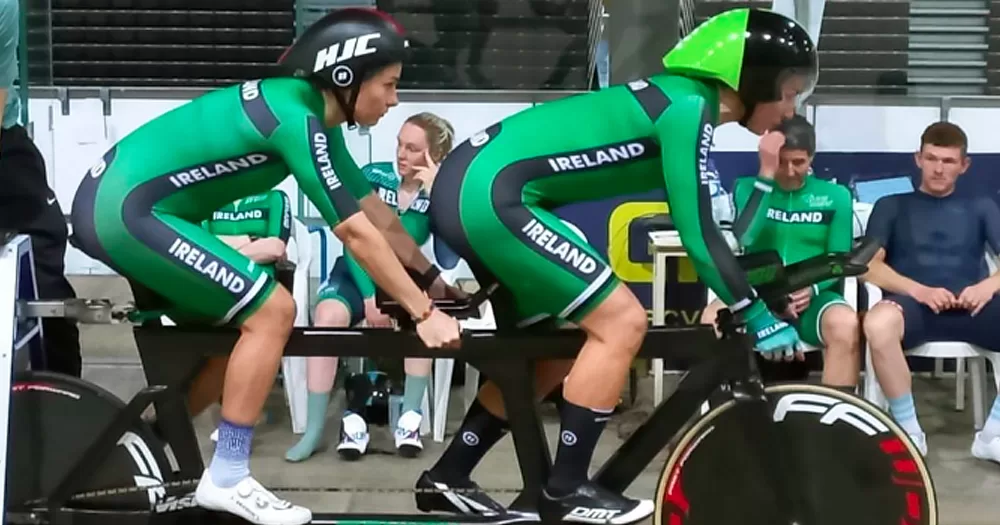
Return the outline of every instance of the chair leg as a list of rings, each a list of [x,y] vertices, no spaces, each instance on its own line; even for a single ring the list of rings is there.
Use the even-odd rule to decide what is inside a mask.
[[[664,366],[663,359],[659,358],[654,358],[653,361],[654,387],[653,406],[658,406],[663,399]]]
[[[453,373],[454,363],[454,359],[434,359],[433,387],[434,403],[432,412],[433,422],[432,439],[436,442],[443,443],[445,435],[450,394],[450,387]]]
[[[479,388],[479,370],[467,363],[466,368],[465,382],[463,395],[464,399],[463,400],[466,413],[478,394]]]
[[[281,363],[285,394],[290,416],[291,427],[294,434],[301,434],[305,432],[307,396],[306,357],[283,357]]]
[[[944,367],[944,360],[941,358],[935,358],[935,365],[933,371],[932,377],[936,379],[939,378],[943,375]]]
[[[991,363],[993,370],[995,386],[998,395],[1000,395],[1000,353],[994,352],[990,352],[987,357]]]
[[[972,398],[975,428],[980,431],[985,421],[984,416],[984,396],[983,392],[985,387],[984,377],[985,361],[978,358],[970,358],[969,363],[972,386]]]
[[[996,396],[1000,398],[1000,353],[986,351],[983,356],[990,362],[993,369],[993,374]],[[990,396],[990,392],[984,383],[983,394],[983,401],[986,412],[985,418],[988,419],[995,401]],[[985,368],[985,360],[984,363],[984,377],[987,372]],[[985,425],[985,419],[983,424]]]
[[[887,410],[887,401],[878,381],[872,362],[870,349],[865,348],[865,361],[864,394],[865,399],[883,410]]]
[[[965,359],[963,358],[956,358],[956,370],[955,374],[956,380],[956,394],[955,403],[956,411],[964,411],[965,405],[966,368]],[[943,360],[938,359],[939,362]]]

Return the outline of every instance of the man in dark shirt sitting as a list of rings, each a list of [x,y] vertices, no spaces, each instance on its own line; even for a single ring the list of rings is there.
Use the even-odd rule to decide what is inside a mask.
[[[991,350],[1000,350],[1000,301],[993,300],[1000,287],[1000,273],[988,274],[984,255],[987,247],[1000,255],[1000,209],[990,195],[963,197],[954,194],[957,179],[969,168],[966,135],[957,125],[939,121],[925,129],[915,160],[921,171],[921,182],[918,190],[911,193],[884,197],[875,204],[865,232],[882,242],[883,247],[875,257],[865,278],[885,291],[884,299],[872,307],[865,318],[863,328],[871,349],[875,373],[888,399],[891,415],[925,455],[927,450],[926,437],[918,422],[911,391],[911,375],[902,351],[932,341],[963,341]],[[983,430],[975,435],[971,451],[974,457],[1000,462],[1000,400],[998,396]]]

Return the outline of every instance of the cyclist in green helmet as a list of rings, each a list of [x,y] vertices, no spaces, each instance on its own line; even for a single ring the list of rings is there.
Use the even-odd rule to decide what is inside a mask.
[[[799,98],[809,94],[817,78],[816,46],[801,25],[773,11],[743,8],[727,11],[702,23],[664,57],[665,72],[618,86],[533,107],[486,128],[456,148],[441,164],[431,198],[432,230],[467,261],[480,283],[500,282],[503,291],[491,298],[499,329],[525,327],[548,321],[575,323],[588,335],[576,362],[539,362],[535,390],[542,397],[563,382],[560,440],[554,464],[538,508],[544,519],[621,524],[643,520],[653,511],[654,503],[614,494],[589,481],[588,468],[600,434],[618,400],[629,367],[648,327],[645,308],[614,275],[602,254],[562,223],[553,210],[563,205],[665,188],[674,222],[700,277],[728,305],[745,319],[759,351],[773,357],[792,351],[799,338],[793,328],[775,317],[757,297],[713,220],[706,167],[714,129],[733,121],[760,135],[768,132],[793,115]],[[439,490],[417,492],[417,508],[487,514],[505,511],[470,480],[471,470],[508,429],[498,387],[487,382],[470,408],[460,430],[439,461],[419,478],[416,486]],[[770,188],[774,181],[762,179],[759,184]],[[564,132],[551,132],[556,121]]]

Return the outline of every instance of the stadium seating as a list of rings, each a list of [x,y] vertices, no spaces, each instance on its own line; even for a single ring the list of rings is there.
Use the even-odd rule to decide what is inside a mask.
[[[825,4],[823,21],[819,41],[819,53],[820,75],[816,93],[860,93],[905,94],[907,87],[909,12],[909,2],[851,0],[847,1],[832,1]],[[773,2],[767,1],[704,0],[697,3],[696,16],[698,22],[725,10],[749,5],[767,9]]]

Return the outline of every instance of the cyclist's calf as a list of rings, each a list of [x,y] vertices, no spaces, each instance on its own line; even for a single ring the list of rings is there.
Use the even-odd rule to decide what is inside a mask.
[[[620,283],[606,299],[584,318],[580,324],[588,336],[575,364],[565,382],[564,395],[567,400],[577,405],[595,409],[611,409],[616,406],[631,362],[639,349],[647,329],[647,313],[629,289]]]
[[[252,315],[241,325],[241,335],[231,355],[224,385],[222,417],[233,424],[250,426],[255,423],[273,384],[284,348],[293,328],[295,305],[290,293],[283,286],[275,286],[272,292]]]

